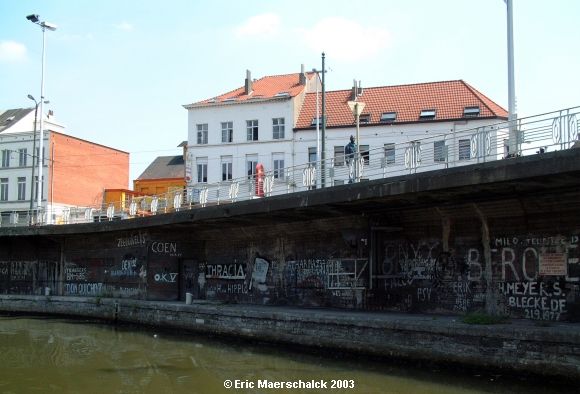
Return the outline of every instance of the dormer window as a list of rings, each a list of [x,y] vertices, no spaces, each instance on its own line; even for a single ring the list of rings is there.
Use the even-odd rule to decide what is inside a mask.
[[[232,98],[227,98],[222,101],[223,102],[232,102],[236,101],[236,98],[234,97],[230,97]]]
[[[386,112],[381,114],[380,122],[386,123],[390,123],[395,121],[397,117],[397,113],[395,112]]]
[[[434,119],[436,115],[436,110],[434,109],[425,109],[421,111],[419,118],[422,120]]]
[[[366,124],[370,123],[371,119],[371,115],[369,114],[361,114],[359,117],[359,123],[362,124]]]
[[[480,115],[480,107],[478,106],[469,106],[464,108],[464,112],[463,113],[464,117],[476,117]]]
[[[283,91],[285,92],[279,92],[275,95],[273,96],[276,98],[288,97],[290,96],[289,92]]]

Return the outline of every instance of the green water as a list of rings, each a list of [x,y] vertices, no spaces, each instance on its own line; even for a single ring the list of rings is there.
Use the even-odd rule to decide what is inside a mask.
[[[554,386],[555,382],[539,380],[532,382],[513,376],[481,374],[456,370],[434,370],[425,366],[407,365],[403,367],[388,361],[369,361],[324,351],[319,355],[297,353],[287,348],[264,344],[245,344],[197,336],[142,329],[138,327],[123,327],[84,321],[47,318],[0,316],[0,393],[435,393],[542,393],[573,392],[567,388]],[[300,382],[325,381],[328,389],[271,389],[258,387],[260,382]],[[254,388],[226,389],[223,384],[227,380],[248,386],[253,384]],[[331,388],[333,379],[339,382],[348,388]]]

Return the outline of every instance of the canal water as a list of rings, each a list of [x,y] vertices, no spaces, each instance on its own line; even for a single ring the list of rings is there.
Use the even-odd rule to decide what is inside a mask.
[[[458,370],[436,369],[432,366],[404,365],[386,360],[369,361],[361,357],[346,356],[325,350],[318,355],[299,353],[283,347],[257,343],[251,344],[131,326],[120,326],[88,321],[24,316],[0,316],[0,393],[254,393],[432,393],[443,394],[466,393],[548,393],[571,392],[570,388],[540,379],[531,382],[529,378]],[[237,384],[239,389],[224,387]]]

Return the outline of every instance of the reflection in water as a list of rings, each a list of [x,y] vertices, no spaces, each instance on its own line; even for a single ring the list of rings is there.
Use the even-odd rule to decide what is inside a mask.
[[[268,345],[244,345],[196,336],[173,336],[165,332],[155,332],[133,327],[122,327],[72,320],[0,316],[0,393],[198,393],[302,393],[328,392],[339,393],[527,393],[555,393],[559,390],[547,384],[530,383],[500,376],[475,376],[471,373],[461,376],[447,372],[423,371],[424,367],[399,368],[385,363],[330,359],[328,353],[323,356],[296,354],[287,349]],[[332,379],[355,381],[355,389],[316,390],[283,389],[273,390],[257,388],[258,380],[274,381],[323,380],[330,383]],[[255,389],[229,390],[224,388],[224,380],[254,381]]]

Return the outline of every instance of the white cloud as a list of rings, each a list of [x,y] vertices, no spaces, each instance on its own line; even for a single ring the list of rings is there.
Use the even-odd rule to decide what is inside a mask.
[[[325,51],[327,55],[338,60],[356,61],[373,57],[382,50],[390,45],[391,40],[389,32],[384,28],[368,26],[364,26],[354,21],[339,17],[329,17],[321,20],[314,26],[309,29],[299,29],[298,32],[302,37],[308,47],[317,52]]]
[[[278,15],[273,13],[266,13],[251,17],[235,29],[235,35],[239,38],[256,36],[267,37],[277,34],[280,27],[280,19]]]
[[[134,26],[131,24],[125,21],[122,22],[114,26],[117,28],[117,29],[125,31],[130,32],[134,30]]]
[[[19,62],[25,60],[27,51],[26,47],[24,45],[14,41],[0,41],[0,62]]]

